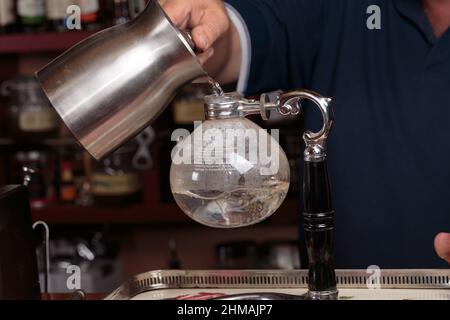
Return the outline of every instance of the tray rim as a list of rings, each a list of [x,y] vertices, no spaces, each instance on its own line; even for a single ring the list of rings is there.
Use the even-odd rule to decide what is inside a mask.
[[[307,287],[308,270],[303,269],[293,270],[165,270],[161,269],[141,273],[132,277],[107,296],[104,300],[128,300],[145,292],[168,289],[260,289],[282,289],[303,288]],[[382,289],[450,289],[450,269],[380,269],[380,275],[377,281]],[[337,269],[336,273],[338,288],[368,289],[367,283],[368,279],[374,279],[367,269]]]

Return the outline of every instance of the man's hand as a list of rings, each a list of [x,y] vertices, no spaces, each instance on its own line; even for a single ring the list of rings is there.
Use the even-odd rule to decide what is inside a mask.
[[[450,264],[450,233],[439,233],[435,238],[434,243],[435,249],[437,253],[441,258],[445,260]]]
[[[202,52],[198,57],[202,64],[206,64],[205,67],[209,74],[216,78],[219,82],[231,82],[236,80],[239,74],[241,58],[241,50],[240,46],[239,35],[235,28],[231,23],[224,4],[222,0],[159,0],[159,3],[175,25],[183,30],[190,30],[197,49]]]
[[[161,5],[174,23],[181,29],[192,29],[193,38],[197,48],[203,51],[209,50],[216,40],[228,31],[230,22],[223,3],[221,0],[160,0]]]

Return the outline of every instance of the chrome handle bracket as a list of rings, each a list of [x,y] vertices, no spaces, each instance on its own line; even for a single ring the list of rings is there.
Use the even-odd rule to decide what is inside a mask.
[[[255,99],[247,99],[238,93],[226,93],[223,95],[211,95],[205,97],[205,117],[207,120],[243,117],[254,114],[260,114],[263,120],[268,120],[270,117],[270,113],[273,109],[285,116],[289,116],[301,114],[302,110],[301,100],[311,100],[319,109],[323,118],[323,125],[319,132],[305,131],[303,136],[306,146],[304,154],[305,161],[323,161],[326,157],[326,141],[331,130],[333,123],[334,117],[331,105],[333,99],[324,97],[317,93],[309,90],[295,90],[293,91],[284,92],[278,91],[275,95],[275,99],[270,99],[270,94],[265,93],[261,95],[259,100]]]
[[[313,132],[308,130],[304,132],[303,136],[306,146],[304,154],[305,161],[309,161],[316,162],[325,160],[326,156],[326,141],[331,130],[334,120],[334,114],[331,106],[332,100],[331,98],[324,97],[317,93],[309,90],[297,90],[284,93],[281,94],[279,99],[280,103],[279,112],[284,115],[298,114],[302,111],[301,101],[305,99],[313,102],[319,109],[322,115],[323,121],[322,128],[317,132]]]

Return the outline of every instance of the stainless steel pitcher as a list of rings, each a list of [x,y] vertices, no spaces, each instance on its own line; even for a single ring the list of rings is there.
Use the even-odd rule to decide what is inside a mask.
[[[97,33],[68,50],[42,69],[36,75],[51,103],[66,125],[89,153],[98,160],[108,155],[143,129],[158,116],[170,102],[180,87],[198,78],[206,75],[194,52],[192,39],[186,34],[175,27],[155,0],[151,0],[141,14],[128,23],[110,28]]]

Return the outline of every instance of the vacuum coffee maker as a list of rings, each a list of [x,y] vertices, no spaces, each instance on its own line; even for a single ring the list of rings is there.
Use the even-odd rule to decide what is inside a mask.
[[[197,59],[192,40],[188,34],[175,27],[156,1],[150,1],[145,10],[135,19],[127,23],[100,32],[83,41],[63,54],[35,74],[51,103],[69,129],[85,149],[97,160],[104,158],[155,120],[182,86],[207,75]],[[284,115],[301,114],[301,101],[308,100],[318,107],[323,117],[323,128],[318,132],[306,131],[303,136],[306,146],[304,153],[304,213],[305,230],[309,259],[309,291],[305,298],[314,299],[337,299],[337,293],[334,266],[334,229],[330,187],[326,161],[326,142],[333,123],[332,100],[305,89],[279,93],[273,100],[264,93],[259,100],[247,99],[236,93],[215,94],[205,98],[205,117],[214,126],[224,120],[240,124],[247,115],[260,114],[263,119],[268,119],[271,110]],[[272,214],[281,202],[270,212],[265,212],[263,216],[252,216],[244,223],[241,219],[220,227],[234,227],[255,223]],[[248,183],[247,177],[238,177],[243,185]],[[277,180],[285,181],[289,177],[285,175]],[[258,213],[258,207],[253,206],[253,213]],[[211,220],[213,225],[219,220]],[[244,210],[244,215],[250,212]]]
[[[326,159],[326,143],[333,124],[333,111],[331,105],[332,99],[320,95],[314,92],[306,90],[296,90],[287,92],[280,92],[271,100],[267,94],[262,94],[259,100],[247,99],[235,93],[209,96],[205,97],[205,117],[213,122],[222,119],[238,119],[253,114],[260,114],[264,120],[269,120],[270,112],[274,111],[286,116],[302,114],[302,101],[309,101],[320,110],[323,120],[322,128],[317,132],[305,131],[302,137],[305,143],[303,175],[303,214],[305,239],[309,260],[308,287],[309,291],[304,298],[311,299],[337,299],[338,295],[334,265],[334,224],[333,217],[334,213],[331,198],[331,192]],[[256,222],[262,220],[258,216]]]

